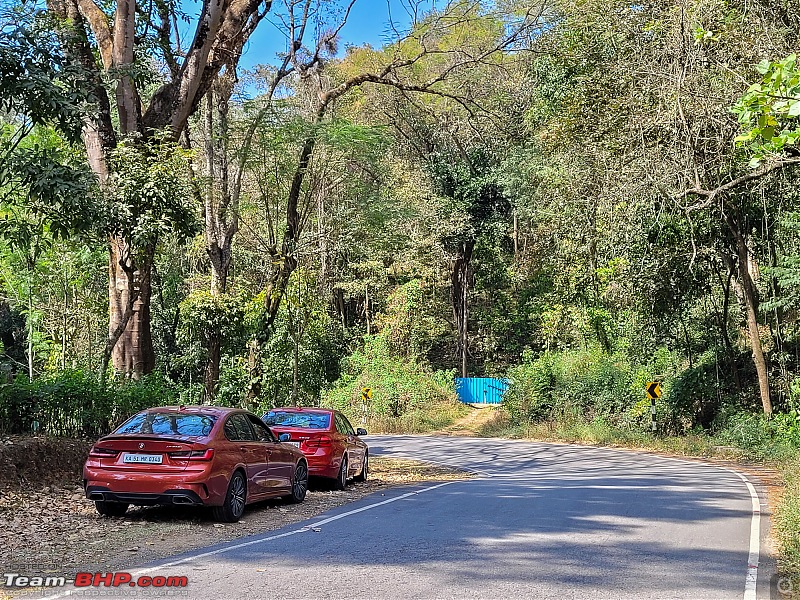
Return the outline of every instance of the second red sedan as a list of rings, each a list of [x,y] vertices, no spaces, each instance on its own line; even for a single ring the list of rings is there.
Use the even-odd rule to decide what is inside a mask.
[[[367,430],[360,428],[354,429],[343,413],[329,409],[291,407],[272,409],[261,418],[276,434],[290,434],[289,442],[297,446],[307,458],[310,475],[334,479],[336,489],[344,490],[348,480],[367,481],[369,465],[369,457],[368,446],[358,437],[367,435]]]

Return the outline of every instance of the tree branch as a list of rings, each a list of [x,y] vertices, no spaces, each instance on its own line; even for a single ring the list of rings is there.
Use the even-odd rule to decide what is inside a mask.
[[[730,181],[727,183],[711,190],[695,187],[686,190],[680,197],[687,197],[693,195],[705,197],[703,201],[684,208],[687,212],[691,212],[704,209],[712,205],[717,197],[721,194],[735,189],[751,181],[757,180],[774,171],[781,170],[785,168],[800,164],[800,157],[795,157],[776,160],[757,169]]]

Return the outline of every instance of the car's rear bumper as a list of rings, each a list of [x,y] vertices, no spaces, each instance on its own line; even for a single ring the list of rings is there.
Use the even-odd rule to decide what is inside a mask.
[[[94,501],[119,502],[143,506],[176,504],[181,505],[201,505],[205,504],[198,494],[191,490],[182,489],[168,490],[162,493],[124,492],[111,491],[106,486],[87,486],[86,493],[87,498]]]
[[[111,469],[84,467],[84,485],[87,497],[95,501],[102,498],[90,496],[90,490],[103,495],[104,500],[146,505],[165,504],[200,504],[212,506],[221,505],[224,501],[225,493],[227,489],[227,481],[224,476],[218,475],[210,478],[208,471],[200,470],[193,472],[148,474],[117,471]]]
[[[312,476],[334,478],[338,476],[341,460],[335,458],[331,453],[320,453],[316,455],[312,454],[305,454],[308,463],[309,473]]]

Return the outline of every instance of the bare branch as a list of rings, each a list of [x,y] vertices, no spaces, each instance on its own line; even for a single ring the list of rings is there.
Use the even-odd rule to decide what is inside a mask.
[[[704,209],[712,205],[717,197],[721,194],[735,189],[751,181],[757,180],[774,171],[800,164],[800,157],[780,159],[766,164],[759,168],[714,189],[710,190],[694,187],[686,190],[680,197],[685,197],[693,195],[705,197],[705,200],[685,208],[686,212],[691,212]]]

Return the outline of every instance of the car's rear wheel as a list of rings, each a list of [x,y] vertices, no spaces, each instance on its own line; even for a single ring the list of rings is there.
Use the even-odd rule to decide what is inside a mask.
[[[217,507],[213,507],[213,516],[218,521],[231,523],[239,521],[244,511],[246,500],[246,481],[244,476],[240,471],[236,471],[231,478],[223,505]]]
[[[101,501],[95,501],[95,505],[97,512],[101,515],[111,517],[120,517],[126,514],[129,504],[127,503],[115,502]]]
[[[354,477],[354,481],[361,482],[366,482],[368,478],[369,461],[369,457],[368,452],[365,452],[360,473]]]
[[[334,483],[336,490],[345,490],[347,481],[348,473],[348,467],[347,456],[345,455],[342,459],[339,472],[337,477]]]
[[[304,461],[300,461],[295,470],[295,474],[292,486],[292,492],[288,499],[294,503],[300,503],[305,499],[308,486],[308,467]]]

